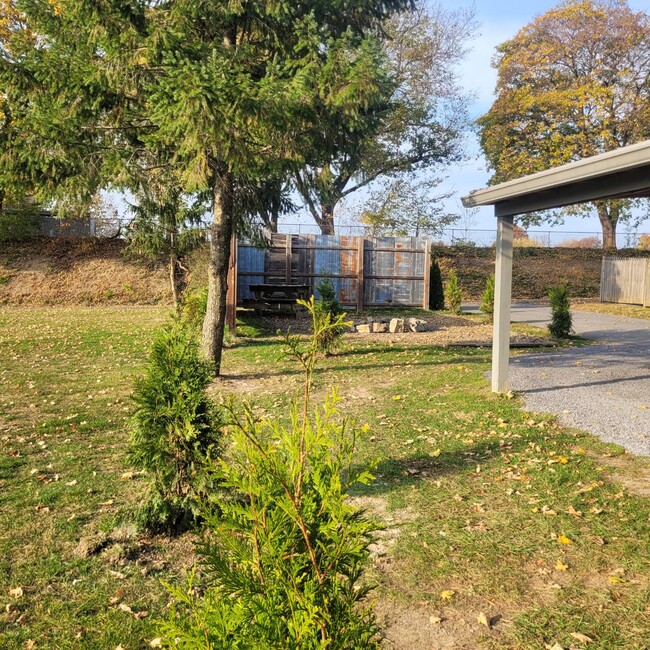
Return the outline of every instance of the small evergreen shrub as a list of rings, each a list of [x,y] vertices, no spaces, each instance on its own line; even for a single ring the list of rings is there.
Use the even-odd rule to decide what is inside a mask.
[[[445,286],[444,294],[448,309],[455,314],[461,314],[461,304],[462,296],[456,271],[452,269],[449,273],[447,282]]]
[[[149,485],[148,494],[137,514],[137,521],[141,526],[154,531],[178,532],[192,524],[199,514],[199,503],[204,503],[215,490],[215,484],[209,468],[221,451],[221,417],[217,408],[208,398],[205,391],[212,378],[211,365],[200,358],[197,338],[177,322],[158,331],[153,343],[146,375],[137,381],[133,399],[137,407],[133,420],[128,458],[133,467],[146,472]]]
[[[572,315],[570,311],[570,304],[568,287],[562,286],[549,289],[548,294],[551,302],[552,318],[548,328],[551,335],[556,338],[568,338],[572,331]]]
[[[191,583],[181,588],[167,586],[176,601],[169,618],[162,626],[161,635],[170,647],[189,648],[293,649],[370,650],[379,649],[378,629],[370,609],[362,602],[370,587],[360,584],[376,525],[348,500],[350,487],[371,480],[370,474],[359,467],[354,448],[360,431],[347,419],[339,415],[335,393],[313,412],[309,404],[311,380],[319,347],[319,335],[342,324],[341,316],[333,322],[317,313],[313,299],[307,304],[314,319],[314,333],[306,350],[298,338],[286,337],[291,350],[305,369],[305,388],[303,399],[294,403],[288,424],[270,419],[260,421],[246,404],[239,413],[232,409],[232,445],[228,455],[219,461],[217,472],[228,496],[218,503],[218,515],[207,516],[206,537],[199,549],[207,574],[206,585],[199,596]]]
[[[485,289],[482,294],[482,299],[480,307],[480,311],[486,314],[490,322],[493,322],[494,316],[495,283],[495,276],[493,274],[487,279]]]
[[[208,292],[207,287],[200,287],[187,292],[183,296],[181,310],[181,318],[182,322],[192,328],[197,330],[201,330],[207,309],[207,300]]]
[[[315,304],[315,308],[321,318],[325,319],[329,319],[329,323],[333,324],[339,321],[339,325],[332,327],[322,328],[316,339],[319,350],[327,356],[331,354],[339,345],[343,333],[349,324],[338,317],[344,314],[344,310],[338,300],[336,290],[332,281],[330,278],[323,278],[316,286],[316,290],[320,297]]]
[[[431,260],[430,273],[430,283],[429,306],[429,310],[444,310],[444,291],[442,277],[439,265],[436,259]]]

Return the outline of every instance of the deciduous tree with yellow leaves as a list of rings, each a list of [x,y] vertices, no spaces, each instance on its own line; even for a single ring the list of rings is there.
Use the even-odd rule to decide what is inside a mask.
[[[494,64],[498,71],[496,99],[490,110],[478,120],[482,148],[494,173],[491,182],[496,183],[625,146],[650,137],[650,16],[644,12],[632,11],[625,0],[570,0],[540,16],[519,31],[515,37],[499,46]],[[594,207],[603,228],[603,248],[616,248],[616,225],[632,215],[630,201],[599,201],[576,209],[585,214]],[[547,214],[537,216],[538,220],[560,220],[561,216]]]

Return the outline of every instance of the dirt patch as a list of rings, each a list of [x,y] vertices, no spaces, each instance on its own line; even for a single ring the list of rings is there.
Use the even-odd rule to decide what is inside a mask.
[[[505,625],[499,616],[490,617],[487,613],[486,618],[491,623],[489,628],[483,624],[479,623],[480,609],[461,611],[450,608],[439,608],[431,604],[409,605],[380,601],[375,605],[375,612],[383,634],[385,647],[394,650],[475,650],[483,639],[491,637],[497,641],[501,636],[501,630]]]
[[[401,532],[401,527],[406,523],[413,522],[418,518],[418,514],[408,507],[397,510],[389,511],[385,500],[378,497],[367,496],[363,497],[354,497],[350,499],[351,504],[362,509],[379,521],[383,528],[375,534],[375,541],[371,546],[371,557],[376,567],[381,570],[389,551],[395,544]]]
[[[650,497],[650,468],[646,467],[641,467],[637,458],[627,454],[623,454],[618,456],[592,456],[599,464],[608,468],[606,475],[609,481],[621,484],[629,493],[644,497]]]
[[[417,319],[424,322],[426,331],[398,333],[369,333],[347,332],[343,335],[345,341],[366,341],[381,344],[411,346],[443,346],[463,344],[488,347],[492,345],[493,328],[491,324],[464,317],[432,312],[430,313],[418,313]],[[303,315],[299,315],[295,318],[267,318],[269,329],[285,331],[289,328],[295,334],[307,334],[310,330],[311,319]],[[536,345],[549,340],[538,337],[515,333],[511,337],[511,343],[522,346],[527,344]],[[349,320],[356,324],[367,322],[364,318],[356,318],[350,313]],[[374,320],[390,321],[390,316],[376,316]]]

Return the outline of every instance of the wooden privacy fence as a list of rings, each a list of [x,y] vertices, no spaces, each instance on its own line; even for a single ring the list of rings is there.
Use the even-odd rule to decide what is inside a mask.
[[[650,307],[650,258],[642,258],[623,259],[618,258],[603,258],[601,274],[601,302],[636,304]]]
[[[267,248],[258,248],[252,244],[241,242],[232,248],[234,255],[229,282],[229,306],[245,305],[255,299],[250,287],[257,284],[305,284],[315,288],[319,281],[326,277],[331,279],[341,303],[359,310],[374,306],[415,306],[428,308],[429,288],[430,246],[428,240],[414,237],[368,237],[274,234]]]

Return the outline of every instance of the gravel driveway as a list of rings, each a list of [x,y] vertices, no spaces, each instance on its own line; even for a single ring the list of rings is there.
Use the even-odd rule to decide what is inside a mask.
[[[553,352],[511,357],[510,386],[513,390],[522,392],[528,410],[557,414],[563,424],[593,433],[605,441],[617,443],[635,454],[650,456],[650,321],[595,313],[572,311],[575,333],[598,342],[588,346],[558,350]],[[511,320],[545,327],[550,319],[550,308],[528,303],[514,303]]]

